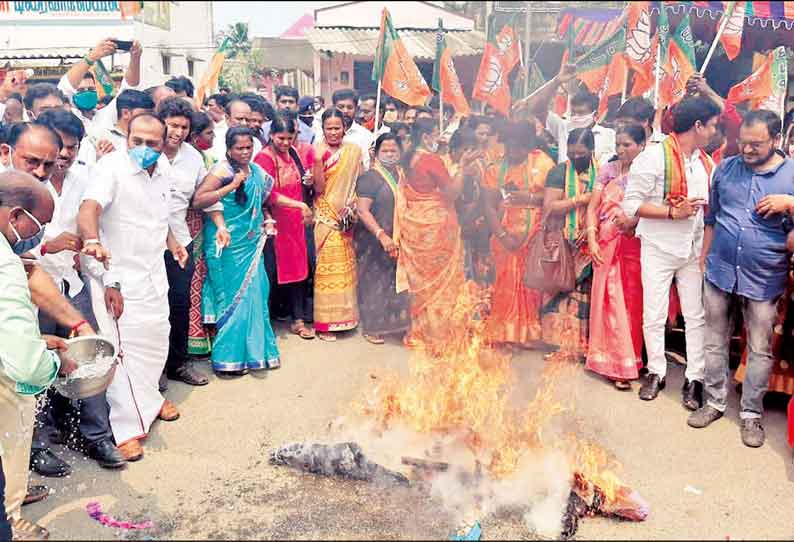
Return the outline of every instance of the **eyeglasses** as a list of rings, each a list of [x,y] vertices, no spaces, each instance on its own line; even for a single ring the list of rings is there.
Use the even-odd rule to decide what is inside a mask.
[[[747,141],[739,141],[738,143],[739,149],[743,149],[746,147],[750,147],[753,151],[757,151],[763,148],[771,143],[772,141],[771,139],[767,139],[767,140],[759,142]]]

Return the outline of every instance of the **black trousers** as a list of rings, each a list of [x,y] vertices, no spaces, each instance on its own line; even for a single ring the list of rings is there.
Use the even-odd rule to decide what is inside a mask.
[[[2,457],[0,457],[0,542],[10,541],[12,537],[12,530],[6,514],[5,503],[5,479],[2,462]]]
[[[278,284],[277,277],[277,262],[275,252],[275,239],[271,238],[267,241],[264,251],[264,262],[270,287],[269,311],[272,319],[281,317],[313,322],[313,280],[315,263],[314,250],[314,229],[306,227],[305,231],[308,257],[308,268],[309,274],[306,280],[296,283]]]
[[[45,392],[39,395],[36,421],[31,449],[31,453],[49,448],[51,430],[55,428],[67,436],[77,430],[90,445],[113,436],[109,420],[109,407],[104,393],[86,399],[72,401],[58,394],[52,387]],[[64,291],[67,298],[96,330],[97,325],[92,310],[89,284],[86,280],[83,290],[73,298],[69,297],[68,283],[64,285]],[[40,311],[39,316],[40,329],[42,333],[67,338],[70,330],[61,326],[47,315]]]
[[[165,368],[166,374],[170,377],[174,377],[179,369],[187,363],[188,353],[190,296],[190,287],[195,269],[195,263],[192,256],[192,242],[186,248],[189,255],[185,268],[181,268],[168,250],[164,255],[169,287],[168,298],[170,311],[169,316],[170,325],[169,352]]]

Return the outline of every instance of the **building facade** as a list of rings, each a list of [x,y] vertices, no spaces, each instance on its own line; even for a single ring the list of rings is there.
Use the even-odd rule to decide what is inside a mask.
[[[130,19],[122,19],[119,1],[76,2],[72,1],[0,1],[0,69],[32,68],[34,72],[33,80],[55,81],[76,61],[104,38],[111,37],[123,40],[139,40],[143,46],[141,83],[145,86],[160,84],[174,74],[187,75],[196,79],[200,77],[214,51],[212,2],[193,1],[189,2],[145,2],[141,13]],[[129,54],[117,54],[104,62],[114,75],[121,75],[129,60]]]

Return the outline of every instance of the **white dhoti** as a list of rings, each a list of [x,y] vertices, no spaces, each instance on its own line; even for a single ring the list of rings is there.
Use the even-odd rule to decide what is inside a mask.
[[[101,335],[112,342],[124,355],[116,369],[115,375],[106,393],[107,400],[110,407],[110,424],[117,445],[146,437],[164,402],[164,398],[159,391],[159,379],[163,371],[168,353],[170,327],[167,285],[156,288],[152,285],[142,291],[129,292],[121,291],[124,298],[124,310],[118,322],[118,335],[113,321],[105,306],[104,289],[100,281],[91,277],[92,304]]]
[[[2,465],[6,483],[5,492],[5,506],[7,515],[11,519],[19,519],[23,501],[27,493],[31,445],[35,421],[36,409],[36,397],[20,395],[16,391],[16,384],[7,378],[0,376],[0,450],[2,450]]]

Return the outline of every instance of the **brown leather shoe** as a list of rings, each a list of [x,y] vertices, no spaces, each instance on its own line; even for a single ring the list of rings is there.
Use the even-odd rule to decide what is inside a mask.
[[[129,462],[134,462],[143,458],[144,452],[143,448],[139,441],[140,440],[131,440],[117,447],[126,461]]]
[[[22,506],[24,506],[38,502],[39,502],[45,499],[49,496],[49,490],[46,486],[40,485],[29,485],[27,491],[26,495],[23,501]]]
[[[167,400],[165,400],[158,415],[158,419],[168,422],[177,420],[181,416],[174,404]]]
[[[22,518],[14,519],[8,518],[12,528],[12,540],[47,540],[50,535],[48,530],[36,524]]]

